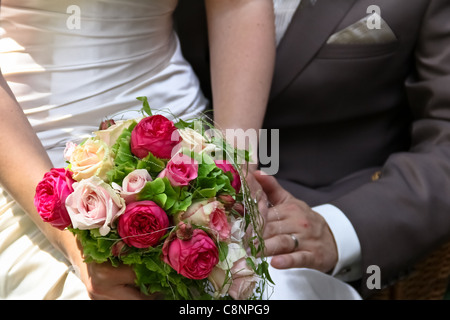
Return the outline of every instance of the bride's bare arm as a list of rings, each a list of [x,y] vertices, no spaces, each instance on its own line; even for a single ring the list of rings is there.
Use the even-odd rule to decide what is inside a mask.
[[[42,221],[34,205],[34,197],[36,186],[43,176],[52,166],[47,154],[3,77],[0,72],[0,184],[26,212],[47,238],[78,270],[91,298],[105,299],[109,298],[116,299],[138,299],[143,297],[137,289],[133,288],[135,275],[130,267],[115,268],[107,264],[85,264],[78,244],[74,236],[68,231],[61,231]]]
[[[0,145],[1,154],[0,159],[0,182],[7,191],[22,207],[29,215],[34,222],[47,236],[51,243],[67,256],[66,247],[62,242],[67,241],[63,235],[66,232],[61,232],[46,224],[41,220],[34,206],[33,201],[36,185],[42,178],[45,172],[51,168],[52,164],[40,142],[33,130],[22,110],[16,101],[3,76],[0,77],[0,126],[1,130]]]
[[[261,128],[266,108],[274,68],[275,50],[275,32],[272,0],[206,0],[206,4],[211,62],[211,76],[215,122],[223,129],[232,128],[253,129],[257,130]]]

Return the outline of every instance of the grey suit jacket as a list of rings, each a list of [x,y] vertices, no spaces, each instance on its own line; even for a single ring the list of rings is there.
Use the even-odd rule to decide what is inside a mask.
[[[358,288],[364,298],[374,292],[366,287],[367,268],[372,265],[380,266],[383,287],[393,283],[409,272],[414,263],[432,249],[450,238],[450,0],[319,0],[313,5],[308,0],[303,0],[278,48],[274,78],[264,127],[280,129],[280,168],[277,177],[289,191],[312,206],[329,202],[341,209],[353,224],[361,243],[363,276]],[[176,16],[184,54],[193,65],[201,81],[206,95],[210,95],[207,37],[205,31],[204,9],[199,7],[203,1],[182,0]],[[397,39],[384,43],[358,44],[326,44],[330,36],[363,18],[370,4],[381,8],[381,16],[391,28]]]

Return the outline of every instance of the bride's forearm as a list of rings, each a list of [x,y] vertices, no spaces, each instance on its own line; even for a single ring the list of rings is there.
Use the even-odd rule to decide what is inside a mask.
[[[275,50],[275,32],[273,12],[273,2],[269,0],[206,0],[211,62],[211,76],[213,96],[214,118],[218,127],[222,129],[260,129],[262,125],[267,103],[274,68]]]
[[[0,158],[0,184],[23,209],[46,236],[51,243],[69,259],[74,263],[76,262],[72,260],[81,260],[81,255],[74,237],[69,231],[61,231],[42,221],[34,205],[34,197],[36,186],[45,173],[53,166],[46,152],[13,95],[4,79],[0,73],[0,110],[1,114],[0,121],[1,134],[0,135],[0,150],[2,150]]]

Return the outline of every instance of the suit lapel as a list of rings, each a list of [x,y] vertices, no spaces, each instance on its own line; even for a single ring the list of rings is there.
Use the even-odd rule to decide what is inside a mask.
[[[278,47],[273,81],[271,93],[271,99],[275,98],[278,94],[282,92],[307,65],[333,32],[339,23],[344,17],[353,5],[356,0],[319,0],[315,1],[307,0],[302,0],[301,4],[294,15],[290,24],[283,38]]]

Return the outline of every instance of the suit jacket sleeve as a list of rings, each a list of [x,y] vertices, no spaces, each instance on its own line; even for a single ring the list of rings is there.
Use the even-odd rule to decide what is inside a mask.
[[[363,297],[371,294],[365,283],[369,274],[365,272],[370,265],[380,266],[382,285],[386,286],[394,282],[420,258],[432,249],[448,239],[450,235],[450,18],[450,2],[446,0],[431,1],[424,15],[415,53],[415,74],[406,81],[406,88],[414,120],[411,127],[412,143],[409,152],[393,153],[385,163],[379,180],[365,185],[331,202],[345,213],[355,228],[361,243],[363,277],[360,288]]]

